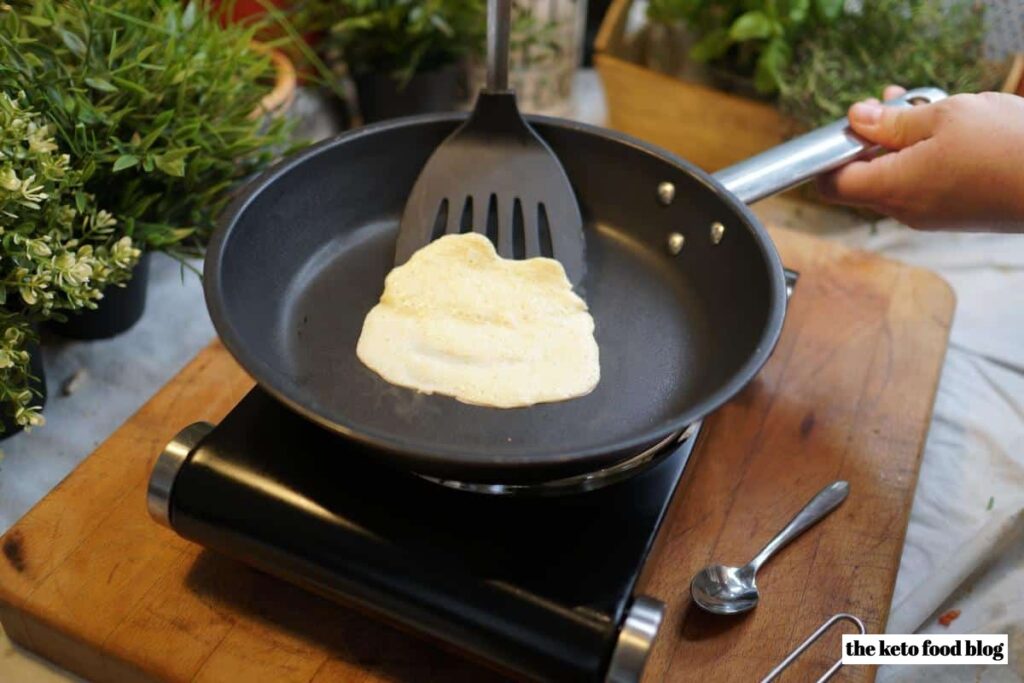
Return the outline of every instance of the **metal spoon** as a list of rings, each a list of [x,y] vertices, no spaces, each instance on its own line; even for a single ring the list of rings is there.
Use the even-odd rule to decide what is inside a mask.
[[[849,492],[849,484],[845,481],[836,481],[821,490],[749,563],[741,567],[733,567],[721,565],[710,565],[697,573],[691,583],[691,594],[695,602],[704,609],[715,614],[725,615],[741,613],[752,609],[758,604],[759,594],[755,580],[757,571],[772,555],[840,505],[846,498]]]

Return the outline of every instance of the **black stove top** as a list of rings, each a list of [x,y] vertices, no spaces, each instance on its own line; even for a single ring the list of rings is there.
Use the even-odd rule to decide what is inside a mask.
[[[660,613],[656,602],[634,596],[635,585],[695,442],[693,433],[672,452],[626,480],[592,491],[555,496],[499,496],[455,490],[375,463],[372,452],[312,425],[255,388],[218,426],[187,428],[159,459],[150,484],[150,510],[181,535],[345,603],[352,603],[427,635],[443,639],[500,667],[532,678],[556,680],[600,680],[637,666],[620,661],[637,655],[617,649],[623,627],[645,629],[640,607]]]

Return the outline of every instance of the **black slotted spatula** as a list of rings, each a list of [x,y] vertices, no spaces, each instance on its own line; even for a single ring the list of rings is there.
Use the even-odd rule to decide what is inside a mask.
[[[402,265],[416,251],[441,235],[474,231],[489,237],[502,257],[520,259],[546,255],[560,261],[573,285],[578,284],[585,273],[584,240],[581,215],[573,189],[558,158],[522,117],[518,109],[514,91],[507,89],[511,0],[488,0],[487,53],[487,84],[479,94],[470,117],[436,149],[423,168],[404,207],[396,250],[395,265]]]

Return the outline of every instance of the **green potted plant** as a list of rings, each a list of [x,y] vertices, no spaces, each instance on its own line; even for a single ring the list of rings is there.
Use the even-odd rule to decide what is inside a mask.
[[[119,233],[117,219],[97,205],[95,197],[85,189],[84,174],[56,142],[56,127],[30,108],[24,93],[0,89],[0,431],[5,435],[42,423],[41,406],[45,398],[45,383],[35,324],[79,310],[96,308],[105,287],[127,281],[141,253],[130,237]]]
[[[782,72],[792,61],[794,46],[805,36],[813,33],[834,22],[842,12],[844,0],[791,0],[780,2],[773,0],[652,0],[648,6],[648,18],[655,23],[683,23],[692,33],[695,40],[688,52],[689,59],[714,66],[712,74],[723,85],[764,94],[777,92]]]
[[[82,188],[116,219],[115,235],[129,237],[146,252],[163,251],[178,256],[201,255],[219,213],[245,179],[268,165],[288,146],[289,132],[285,119],[262,116],[261,99],[274,88],[275,70],[271,56],[252,42],[262,23],[221,25],[220,16],[208,2],[169,0],[9,0],[0,12],[0,86],[25,93],[29,104],[54,126],[55,139],[81,173]],[[62,331],[79,337],[100,338],[121,332],[140,318],[145,299],[145,256],[134,284],[142,290],[107,294],[99,316]]]
[[[605,86],[612,126],[648,139],[686,157],[707,170],[717,170],[769,148],[801,130],[841,117],[850,103],[867,96],[879,96],[885,84],[934,85],[955,92],[1000,88],[1008,65],[987,63],[983,53],[984,31],[983,6],[972,0],[884,0],[850,4],[837,0],[648,0],[645,12],[634,12],[640,0],[614,0],[598,36],[596,61]]]
[[[346,69],[355,81],[363,121],[368,122],[410,114],[454,109],[460,97],[460,77],[463,58],[480,46],[485,28],[484,0],[341,0],[333,4],[339,17],[325,38],[323,49],[328,62]]]
[[[966,1],[942,2],[935,0],[877,0],[864,4],[860,11],[844,13],[825,29],[806,36],[795,46],[794,59],[778,71],[778,102],[781,109],[802,127],[816,127],[842,117],[853,102],[880,95],[881,88],[888,84],[933,85],[951,93],[976,91],[998,87],[1002,73],[1001,65],[986,62],[984,56],[985,24],[981,5]]]

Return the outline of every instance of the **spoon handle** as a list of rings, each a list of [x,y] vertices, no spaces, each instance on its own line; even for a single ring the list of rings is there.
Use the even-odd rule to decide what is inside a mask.
[[[758,554],[748,565],[755,571],[776,552],[835,509],[845,500],[849,492],[849,483],[841,480],[832,483],[820,491]]]

